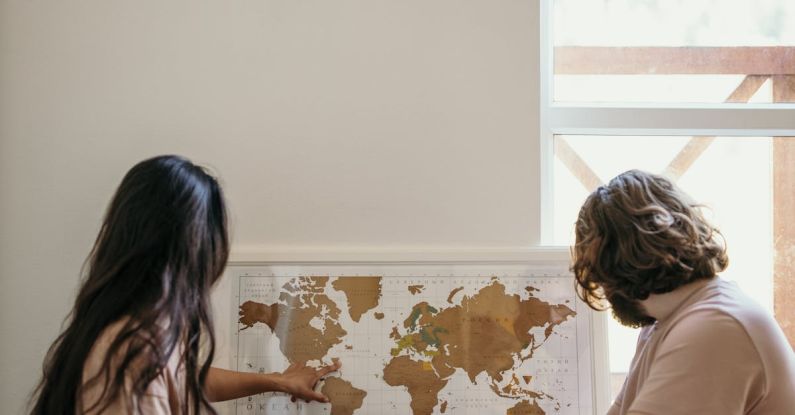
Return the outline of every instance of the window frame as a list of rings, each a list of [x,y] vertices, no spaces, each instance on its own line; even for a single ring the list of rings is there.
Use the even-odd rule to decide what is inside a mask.
[[[554,148],[556,135],[627,136],[688,136],[741,137],[793,137],[793,143],[780,145],[793,149],[781,154],[791,158],[795,145],[795,103],[707,103],[703,104],[683,103],[578,103],[554,102],[554,59],[553,14],[554,0],[539,0],[538,42],[539,54],[539,118],[537,171],[540,193],[538,200],[539,240],[541,246],[554,246],[554,169],[555,155]],[[773,261],[773,306],[779,322],[795,346],[795,313],[791,312],[793,290],[790,286],[794,275],[790,272],[795,265],[791,263],[780,263]],[[605,370],[609,373],[610,347],[606,344],[596,346],[593,360],[607,366]],[[597,408],[607,407],[610,403],[609,381],[606,385],[596,385]],[[773,167],[772,175],[789,174],[795,166]],[[790,194],[779,194],[773,203],[786,203],[794,197]],[[785,176],[780,185],[773,183],[774,187],[792,186],[795,179]],[[777,215],[788,221],[791,215],[780,212],[774,206],[774,230]],[[607,331],[607,313],[602,313],[601,326]],[[793,235],[795,225],[787,225],[787,234]],[[773,255],[781,249],[774,240]],[[789,249],[791,242],[787,242],[782,249]]]
[[[554,135],[646,135],[653,136],[668,135],[736,137],[795,137],[795,103],[768,103],[762,104],[722,103],[706,104],[584,103],[562,103],[554,101],[554,41],[552,28],[554,0],[539,0],[540,75],[539,84],[540,99],[539,104],[539,157],[538,161],[541,193],[539,211],[541,245],[551,245],[553,241],[553,190]]]

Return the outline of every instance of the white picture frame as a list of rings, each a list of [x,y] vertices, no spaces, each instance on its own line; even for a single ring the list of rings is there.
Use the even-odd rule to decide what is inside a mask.
[[[239,277],[244,274],[259,273],[264,276],[271,275],[291,276],[298,275],[357,275],[383,274],[388,277],[390,270],[415,270],[419,277],[423,272],[428,277],[449,277],[451,273],[462,276],[475,272],[486,273],[503,273],[507,270],[518,270],[526,274],[528,270],[536,270],[538,275],[568,273],[570,256],[568,248],[534,248],[509,250],[488,248],[478,249],[320,249],[269,249],[251,247],[233,251],[223,282],[216,290],[214,297],[218,344],[216,362],[226,362],[224,366],[235,369],[237,361],[236,348]],[[594,312],[578,299],[576,307],[577,314],[585,317],[589,335],[587,339],[590,377],[586,383],[591,387],[588,392],[592,406],[584,414],[605,414],[610,404],[610,380],[607,341],[606,313]],[[234,414],[234,402],[218,407],[221,413]],[[574,288],[573,278],[570,285]]]

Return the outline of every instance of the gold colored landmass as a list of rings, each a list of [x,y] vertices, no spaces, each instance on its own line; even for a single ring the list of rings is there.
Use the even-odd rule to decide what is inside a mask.
[[[324,385],[321,389],[321,393],[328,397],[331,407],[331,411],[330,415],[351,415],[362,406],[364,398],[367,396],[367,391],[356,388],[349,382],[337,377],[329,377],[324,381]]]
[[[343,276],[337,278],[332,284],[333,288],[338,291],[342,291],[346,296],[348,303],[348,308],[350,316],[355,322],[359,322],[362,315],[378,305],[382,294],[382,276],[351,277]]]
[[[525,389],[520,385],[520,381],[516,374],[514,373],[509,381],[503,386],[501,386],[492,380],[490,386],[493,392],[497,395],[503,397],[515,399],[518,398],[542,398],[543,395],[534,391]]]
[[[442,401],[440,407],[440,412],[442,413],[446,413],[447,408],[448,404],[448,402],[446,401]]]
[[[495,279],[491,283],[472,296],[464,296],[460,305],[438,310],[424,302],[417,304],[402,325],[410,333],[402,338],[413,337],[411,343],[403,342],[397,351],[409,345],[417,351],[422,351],[418,346],[425,348],[431,346],[443,352],[434,357],[434,367],[440,375],[450,373],[456,368],[463,369],[473,383],[480,373],[486,372],[490,378],[499,382],[503,379],[502,372],[512,369],[515,355],[525,359],[530,358],[537,341],[529,331],[536,327],[547,327],[545,333],[548,338],[553,328],[575,314],[573,310],[561,305],[551,305],[534,297],[524,300],[518,295],[510,295],[505,292],[505,286]],[[523,350],[527,355],[520,355]]]
[[[421,293],[424,289],[424,285],[412,285],[408,286],[408,291],[413,295],[415,295]]]
[[[300,291],[308,293],[323,293],[329,280],[329,276],[305,276],[301,277],[293,278],[282,286],[283,290],[293,293]]]
[[[538,405],[535,401],[531,403],[527,400],[522,400],[513,407],[508,409],[506,413],[508,415],[544,415],[546,414]]]
[[[464,289],[464,287],[462,286],[454,289],[450,292],[447,298],[447,302],[451,304],[453,303],[452,299],[457,293]]]
[[[491,285],[484,288],[473,297],[464,297],[460,306],[452,307],[444,310],[437,315],[433,322],[435,326],[446,328],[446,332],[438,334],[439,341],[447,346],[447,353],[443,358],[442,365],[462,369],[466,372],[473,383],[478,374],[485,371],[489,376],[498,380],[502,378],[501,372],[510,369],[513,365],[513,354],[518,353],[523,346],[511,324],[520,318],[517,301],[507,300],[503,286]]]
[[[447,365],[446,359],[440,354],[436,354],[438,355],[434,356],[431,362],[436,372],[441,378],[445,379],[451,376],[455,373],[455,369]]]
[[[245,326],[241,330],[249,328],[258,323],[266,324],[280,341],[280,349],[290,363],[303,363],[314,360],[323,361],[329,349],[342,342],[342,338],[347,334],[338,321],[340,309],[323,291],[329,277],[298,277],[285,284],[280,295],[280,302],[268,305],[250,301],[243,303],[239,311],[239,322]],[[323,330],[314,327],[309,323],[316,318],[323,318]],[[321,314],[325,308],[325,315]]]
[[[405,386],[411,397],[411,401],[410,405],[413,415],[428,415],[432,413],[435,406],[439,403],[438,396],[439,391],[447,384],[448,380],[440,379],[433,370],[425,370],[422,363],[412,360],[407,356],[400,356],[392,359],[384,369],[384,381],[391,386]]]
[[[511,378],[512,383],[518,384],[519,382],[519,380],[516,374],[514,374],[516,373],[512,374],[512,380]]]
[[[432,323],[434,319],[434,315],[439,310],[431,306],[426,302],[421,302],[412,307],[412,311],[409,316],[404,321],[403,327],[413,331],[419,326],[421,327],[426,326]]]
[[[273,332],[278,313],[278,304],[268,305],[252,301],[245,301],[239,308],[239,323],[245,326],[239,330],[245,330],[252,327],[259,322],[267,325]]]
[[[385,317],[384,313],[379,312],[375,312],[374,315],[375,319],[377,320],[381,320]]]
[[[395,340],[399,340],[401,337],[401,336],[396,326],[394,327],[393,327],[389,337]]]
[[[428,343],[422,340],[422,335],[416,333],[400,337],[397,341],[397,347],[393,348],[391,352],[392,355],[395,356],[399,355],[402,350],[407,349],[411,349],[418,352],[425,352],[428,348]],[[433,354],[433,353],[429,351],[427,352]]]

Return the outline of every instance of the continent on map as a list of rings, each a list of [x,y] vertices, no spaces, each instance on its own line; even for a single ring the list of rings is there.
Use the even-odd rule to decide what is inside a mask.
[[[386,383],[391,386],[405,386],[411,398],[410,406],[414,415],[428,415],[432,413],[435,406],[439,404],[438,393],[447,384],[448,380],[443,380],[436,374],[431,366],[411,359],[407,356],[399,356],[391,359],[384,369],[384,374],[383,378]]]
[[[378,305],[382,294],[382,276],[353,277],[343,276],[337,278],[332,284],[333,289],[344,292],[347,299],[349,313],[354,322],[359,322],[362,315]]]
[[[411,285],[407,287],[408,291],[413,295],[415,295],[421,293],[424,289],[425,288],[424,285]]]
[[[424,370],[422,379],[416,376],[408,381],[417,390],[435,392],[431,395],[421,395],[427,399],[432,396],[435,404],[439,389],[433,387],[446,380],[457,370],[463,370],[474,385],[478,375],[485,372],[492,391],[500,396],[512,398],[536,398],[547,395],[523,388],[515,374],[503,382],[508,371],[515,369],[516,364],[532,357],[534,351],[550,337],[554,328],[577,314],[565,305],[553,305],[532,296],[532,290],[527,290],[529,297],[525,300],[519,295],[506,293],[505,286],[495,279],[472,296],[464,296],[458,305],[438,309],[425,302],[416,304],[402,326],[407,331],[403,335],[394,327],[390,336],[397,344],[392,350],[393,358],[384,370],[384,379],[387,379],[387,368],[395,371],[396,363],[401,368],[412,366]],[[544,328],[544,338],[538,339],[530,331],[536,328]],[[425,413],[414,410],[414,414]],[[423,380],[433,383],[422,384]]]
[[[532,402],[532,404],[527,400],[523,400],[507,410],[506,415],[545,415],[545,412],[540,408],[536,402]]]
[[[266,324],[279,340],[279,348],[290,363],[304,363],[310,361],[324,361],[329,350],[334,346],[342,342],[342,338],[348,333],[339,324],[340,309],[324,292],[329,278],[324,276],[295,277],[283,286],[277,303],[269,304],[247,301],[239,306],[239,323],[243,325],[241,332],[259,323]],[[321,328],[316,327],[313,322],[317,323]]]
[[[356,388],[349,382],[337,377],[327,377],[321,389],[321,393],[327,396],[331,405],[331,411],[330,415],[351,415],[362,406],[364,399],[367,395],[366,391]]]

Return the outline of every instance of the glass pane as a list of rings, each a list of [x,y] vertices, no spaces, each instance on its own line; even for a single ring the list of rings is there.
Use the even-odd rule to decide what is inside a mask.
[[[597,1],[553,0],[554,86],[555,101],[580,102],[629,102],[688,103],[753,102],[795,102],[795,24],[795,0],[603,0]],[[750,74],[759,78],[742,83]]]
[[[569,245],[573,243],[573,227],[580,207],[595,183],[604,183],[624,171],[636,168],[676,178],[678,185],[695,199],[708,207],[704,214],[725,234],[731,263],[721,277],[736,281],[743,290],[769,311],[774,312],[774,226],[774,188],[784,194],[795,194],[794,179],[780,178],[775,187],[774,140],[788,145],[778,147],[780,152],[786,147],[790,153],[795,153],[795,138],[743,137],[631,136],[556,136],[553,177],[554,221],[553,237],[555,245]],[[611,319],[609,329],[611,371],[616,382],[622,382],[633,355],[637,331],[622,327]],[[795,154],[777,153],[776,160],[787,160]],[[778,206],[779,214],[791,211],[791,206]],[[779,322],[793,317],[778,314]]]

